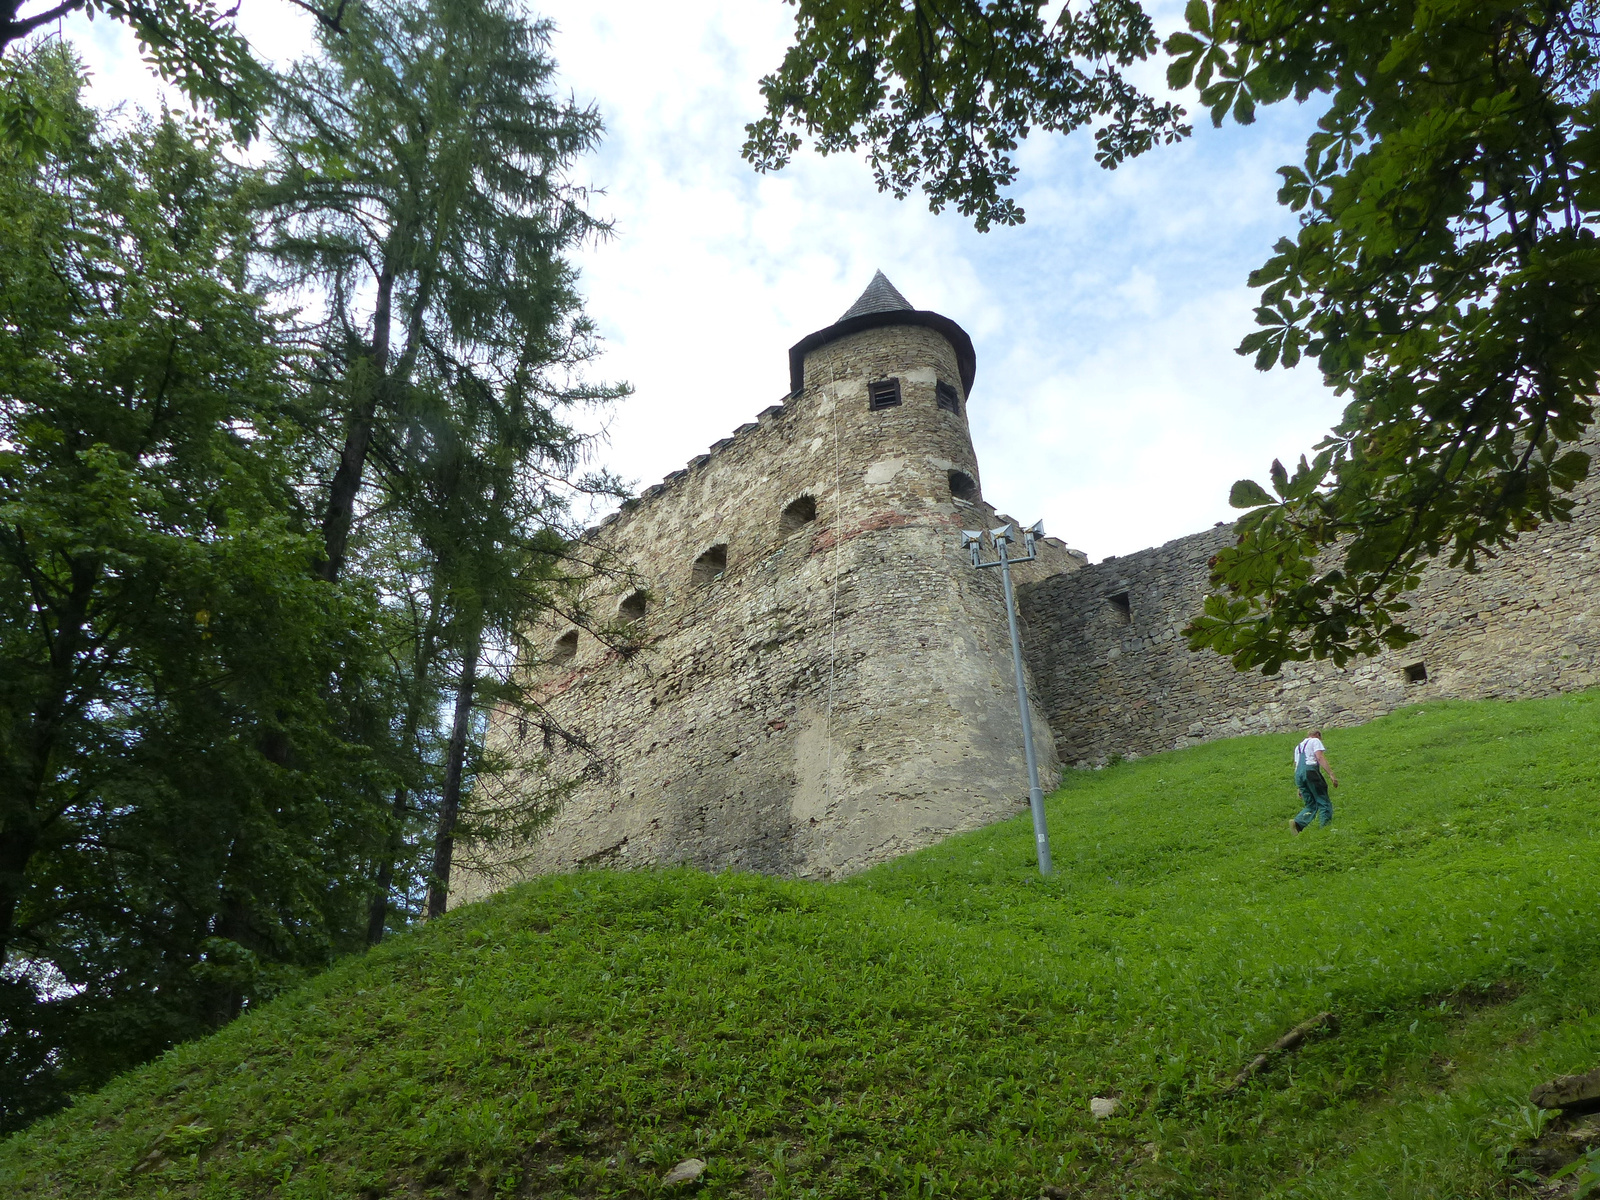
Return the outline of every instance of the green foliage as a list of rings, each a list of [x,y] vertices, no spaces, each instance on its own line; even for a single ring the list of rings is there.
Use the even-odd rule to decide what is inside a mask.
[[[549,23],[528,21],[516,7],[496,0],[429,0],[423,3],[376,2],[347,10],[343,32],[324,32],[320,54],[298,62],[279,86],[278,111],[269,138],[276,152],[262,206],[271,223],[268,247],[290,281],[317,283],[330,301],[323,346],[339,376],[354,376],[363,364],[372,378],[348,382],[349,389],[397,381],[383,418],[396,424],[412,372],[422,363],[438,378],[461,371],[534,390],[548,404],[615,397],[615,389],[558,389],[536,376],[541,368],[585,361],[593,354],[593,325],[584,318],[566,251],[608,229],[585,210],[586,193],[564,178],[573,159],[596,146],[602,128],[595,109],[556,99]],[[530,426],[554,446],[567,432]],[[360,409],[367,397],[353,394],[345,403]]]
[[[1046,1186],[1081,1195],[1338,1198],[1505,1195],[1504,1154],[1538,1132],[1523,1119],[1530,1086],[1600,1059],[1593,818],[1600,693],[1542,701],[1431,705],[1328,736],[1343,782],[1331,829],[1289,837],[1291,734],[1234,740],[1072,775],[1048,803],[1058,875],[1038,878],[1026,814],[832,885],[688,871],[589,872],[537,880],[400,937],[0,1145],[0,1187],[14,1197],[658,1194],[660,1177],[682,1157],[707,1159],[703,1195],[1037,1197]],[[1231,1091],[1238,1068],[1307,1016],[1331,1008],[1342,1022]],[[1097,1123],[1087,1100],[1117,1095],[1124,1111]]]
[[[322,51],[276,88],[271,162],[263,173],[234,169],[211,127],[170,117],[109,128],[80,104],[81,69],[60,47],[35,47],[3,64],[13,154],[0,159],[0,742],[0,1129],[13,1128],[113,1074],[207,1029],[416,916],[429,884],[442,905],[458,808],[476,836],[482,777],[513,764],[478,753],[486,704],[517,704],[516,688],[492,675],[561,580],[570,545],[559,529],[571,491],[615,484],[577,475],[582,442],[561,411],[626,393],[576,375],[597,349],[565,252],[602,230],[563,173],[599,133],[593,112],[555,98],[547,29],[500,0],[348,5],[322,27]],[[546,809],[509,806],[507,823],[525,833]],[[198,1153],[193,1131],[162,1145]]]
[[[331,733],[327,685],[361,651],[365,606],[308,576],[310,547],[289,482],[295,442],[279,326],[246,271],[253,235],[250,177],[228,168],[212,135],[169,115],[113,133],[78,103],[79,69],[63,50],[40,48],[26,66],[59,131],[43,158],[0,158],[0,960],[1,1127],[13,1127],[69,1090],[93,1085],[326,963],[338,946],[365,816],[342,791],[361,768]]]
[[[321,55],[301,60],[281,83],[270,139],[276,152],[260,203],[269,225],[267,247],[285,287],[310,286],[326,301],[325,321],[307,332],[319,345],[312,399],[343,436],[323,518],[325,577],[335,578],[344,567],[359,500],[373,481],[395,493],[414,523],[430,517],[413,503],[429,458],[462,464],[464,447],[494,443],[509,469],[542,468],[517,478],[539,508],[554,513],[568,484],[612,487],[611,480],[571,480],[582,441],[559,416],[563,408],[625,396],[626,387],[587,385],[571,375],[597,353],[592,324],[583,313],[567,251],[608,229],[585,210],[586,195],[563,175],[575,157],[596,145],[601,126],[595,111],[555,99],[548,27],[500,0],[430,0],[421,4],[379,2],[347,9],[341,31],[324,31]]]
[[[1573,1200],[1582,1200],[1600,1189],[1600,1147],[1597,1147],[1552,1175],[1552,1181],[1566,1178],[1570,1176],[1574,1177],[1574,1189],[1571,1194]]]
[[[1594,415],[1591,399],[1600,385],[1600,247],[1593,228],[1600,205],[1600,7],[1591,0],[1338,0],[1188,0],[1186,26],[1165,41],[1170,86],[1195,90],[1214,121],[1252,122],[1258,106],[1293,99],[1327,104],[1301,165],[1283,167],[1280,201],[1301,215],[1301,227],[1250,280],[1261,292],[1256,331],[1239,346],[1263,369],[1314,358],[1329,385],[1350,399],[1340,423],[1274,496],[1249,480],[1234,487],[1241,538],[1212,564],[1218,593],[1187,629],[1191,646],[1228,654],[1238,668],[1276,672],[1284,661],[1330,658],[1337,663],[1407,643],[1405,592],[1436,556],[1470,572],[1525,531],[1571,517],[1573,489],[1588,476],[1591,452],[1577,443]],[[1134,3],[1071,5],[1047,31],[1032,0],[896,5],[798,0],[796,40],[779,72],[763,81],[768,113],[751,127],[745,154],[761,169],[780,168],[807,137],[823,152],[867,148],[880,185],[902,196],[920,180],[935,210],[951,203],[980,226],[1022,218],[1004,190],[1016,176],[1008,155],[1032,128],[1067,131],[1100,118],[1098,156],[1105,165],[1187,133],[1182,110],[1138,96],[1122,73],[1154,46],[1149,20]],[[1091,75],[1071,71],[1078,58],[1096,64]]]
[[[762,172],[781,169],[808,138],[822,154],[865,150],[879,187],[903,198],[920,183],[934,212],[951,203],[980,228],[1022,223],[1024,213],[1004,192],[1017,176],[1012,155],[1031,128],[1063,132],[1094,126],[1098,159],[1107,167],[1188,133],[1177,105],[1156,102],[1124,78],[1120,70],[1153,54],[1157,44],[1149,18],[1133,0],[1094,0],[1077,13],[1068,4],[1048,26],[1041,16],[1042,0],[987,0],[982,4],[929,0],[890,5],[871,0],[796,0],[796,37],[779,70],[760,81],[768,113],[748,126],[743,155]]]
[[[53,143],[67,134],[62,122],[65,95],[75,95],[83,80],[69,77],[75,69],[64,62],[49,73],[42,73],[36,65],[40,55],[36,52],[0,61],[0,143],[26,163],[36,163],[47,156]]]
[[[162,79],[176,87],[231,128],[241,141],[253,138],[267,89],[268,75],[232,22],[237,9],[224,10],[212,0],[62,0],[26,14],[21,11],[25,0],[0,0],[0,54],[67,13],[82,11],[91,18],[101,15],[130,26],[148,66]],[[25,153],[38,154],[40,136],[48,136],[48,129],[39,126],[44,113],[27,102],[26,96],[0,93],[0,146],[18,147]],[[0,60],[0,71],[11,65]]]
[[[1192,32],[1169,38],[1172,83],[1197,85],[1214,118],[1248,119],[1254,105],[1322,91],[1330,100],[1301,166],[1282,168],[1281,202],[1302,215],[1298,238],[1282,240],[1250,283],[1262,289],[1257,331],[1240,346],[1264,368],[1314,356],[1328,384],[1351,399],[1338,425],[1277,498],[1252,497],[1238,546],[1219,554],[1213,578],[1224,590],[1189,629],[1190,640],[1272,673],[1284,660],[1368,654],[1407,642],[1405,592],[1436,555],[1469,572],[1530,528],[1571,517],[1573,488],[1588,475],[1590,452],[1576,445],[1594,414],[1591,399],[1600,378],[1600,245],[1595,238],[1600,11],[1589,3],[1450,3],[1419,8],[1404,5],[1195,2],[1187,11]]]
[[[327,300],[325,323],[306,332],[320,347],[309,400],[320,407],[319,422],[343,435],[324,508],[320,572],[332,580],[352,561],[364,572],[377,560],[402,561],[409,578],[389,580],[392,592],[426,597],[427,618],[411,621],[392,656],[411,665],[396,749],[401,758],[428,753],[426,708],[444,694],[453,716],[433,749],[436,787],[419,789],[420,764],[409,765],[392,810],[393,855],[416,855],[425,836],[433,840],[431,904],[443,904],[458,804],[487,762],[468,760],[474,715],[490,702],[517,703],[516,687],[486,678],[485,662],[509,662],[520,632],[548,605],[570,549],[558,530],[573,491],[617,491],[615,480],[578,471],[584,441],[566,420],[573,406],[617,400],[628,388],[586,382],[577,372],[597,354],[597,343],[565,254],[607,230],[564,174],[575,157],[596,145],[601,126],[595,110],[556,97],[548,27],[503,0],[430,0],[352,6],[338,30],[324,30],[320,55],[301,61],[282,82],[270,138],[276,152],[261,203],[269,224],[267,249],[287,285],[310,285]],[[380,865],[371,936],[381,936],[393,861]],[[385,514],[361,529],[361,509]]]

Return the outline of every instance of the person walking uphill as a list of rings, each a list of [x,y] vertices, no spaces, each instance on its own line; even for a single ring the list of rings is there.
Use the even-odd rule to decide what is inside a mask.
[[[1321,825],[1326,826],[1331,823],[1334,815],[1328,786],[1338,787],[1338,781],[1328,761],[1320,730],[1313,730],[1310,735],[1294,748],[1295,783],[1305,807],[1292,821],[1293,832],[1297,835],[1319,817]]]

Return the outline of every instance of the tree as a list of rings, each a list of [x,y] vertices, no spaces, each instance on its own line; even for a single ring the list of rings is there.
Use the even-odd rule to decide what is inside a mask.
[[[920,183],[935,213],[952,203],[980,229],[1022,222],[1025,213],[1004,193],[1018,175],[1011,155],[1032,128],[1065,133],[1093,125],[1099,161],[1109,166],[1189,133],[1178,105],[1158,102],[1123,78],[1122,69],[1153,54],[1157,45],[1152,22],[1134,0],[1092,0],[1079,15],[1068,5],[1049,26],[1042,17],[1043,0],[913,0],[907,4],[866,0],[790,0],[796,4],[796,38],[778,71],[761,79],[767,114],[748,126],[744,155],[761,172],[781,169],[808,139],[821,154],[864,151],[880,188],[902,199]]]
[[[267,204],[275,233],[271,249],[280,262],[323,292],[329,309],[322,335],[329,399],[342,409],[342,442],[325,506],[322,575],[332,580],[342,571],[373,446],[389,469],[398,469],[400,413],[423,352],[454,362],[467,362],[479,338],[507,313],[558,362],[566,346],[587,340],[593,329],[578,311],[573,273],[561,254],[607,227],[586,213],[584,192],[563,178],[572,159],[596,145],[601,126],[594,110],[555,100],[549,92],[554,65],[546,52],[550,29],[497,0],[436,0],[412,6],[384,1],[348,11],[343,32],[323,35],[323,57],[298,63],[281,88],[281,113],[270,136],[278,152]]]
[[[158,75],[233,127],[236,135],[246,140],[253,135],[267,75],[233,24],[234,9],[225,11],[209,0],[41,0],[42,6],[24,14],[27,0],[0,0],[0,55],[29,36],[73,12],[105,16],[128,25],[136,35],[146,60]],[[0,108],[0,141],[37,154],[50,135],[49,108],[41,108],[20,84],[21,76],[14,77]],[[0,59],[0,71],[12,65]]]
[[[393,536],[376,538],[380,545],[391,547],[401,560],[384,573],[390,579],[388,611],[399,616],[400,627],[390,640],[395,663],[391,676],[397,695],[394,707],[398,726],[392,758],[399,775],[393,782],[384,843],[377,858],[370,894],[366,942],[370,947],[382,940],[395,916],[403,923],[412,913],[394,911],[393,898],[398,880],[401,890],[409,894],[411,879],[425,876],[417,851],[422,814],[416,800],[435,790],[434,754],[425,745],[434,724],[428,717],[437,710],[442,689],[438,674],[441,640],[446,612],[445,580],[431,568],[426,551],[418,546],[407,521],[393,521]],[[368,563],[380,556],[368,553]]]
[[[435,0],[348,8],[320,63],[304,63],[280,95],[275,161],[264,174],[233,167],[211,127],[170,117],[110,127],[81,105],[79,68],[59,46],[36,47],[8,62],[6,80],[44,117],[50,136],[0,160],[0,1129],[10,1128],[245,1007],[399,923],[443,906],[457,821],[487,763],[475,747],[483,705],[503,696],[495,671],[569,551],[559,526],[572,490],[615,487],[577,471],[583,445],[561,410],[626,392],[577,378],[597,347],[564,252],[598,230],[562,172],[599,130],[592,113],[552,99],[545,35],[502,0]]]
[[[419,754],[436,741],[441,750],[429,909],[444,904],[456,815],[470,772],[468,749],[486,641],[533,618],[541,594],[522,585],[564,542],[550,533],[569,489],[616,490],[610,479],[577,477],[578,438],[558,414],[564,408],[626,395],[626,387],[587,384],[573,375],[597,350],[565,253],[607,228],[585,211],[586,194],[564,177],[573,158],[595,145],[601,127],[595,111],[553,97],[548,23],[530,21],[505,0],[429,0],[351,6],[340,31],[324,33],[322,57],[297,64],[282,86],[279,117],[269,135],[278,153],[263,201],[271,223],[271,251],[290,283],[310,286],[327,304],[318,330],[321,395],[340,440],[331,447],[317,573],[332,581],[366,552],[360,537],[363,514],[383,513],[388,532],[415,540],[416,594],[429,596],[430,614],[406,658],[413,682],[449,671],[450,732],[432,741],[406,716],[401,746]],[[381,938],[405,828],[424,797],[403,783],[394,789],[387,851],[376,872],[368,937]],[[420,764],[400,769],[421,778]]]
[[[254,236],[251,176],[228,167],[214,134],[169,115],[110,132],[79,101],[79,68],[61,47],[40,47],[23,64],[30,85],[62,132],[42,159],[0,156],[0,1073],[0,1128],[8,1128],[172,1044],[229,1018],[245,1003],[328,961],[360,924],[363,845],[376,821],[360,808],[362,758],[331,734],[341,677],[363,655],[370,610],[358,595],[317,581],[305,567],[314,545],[293,487],[301,465],[282,327],[247,272]]]
[[[428,880],[426,916],[439,916],[447,906],[460,815],[470,776],[478,773],[469,760],[476,708],[484,698],[485,660],[497,651],[501,660],[510,660],[524,628],[552,604],[553,590],[566,579],[567,540],[557,526],[567,507],[566,495],[549,484],[572,476],[585,439],[544,412],[529,421],[530,381],[548,365],[537,360],[513,365],[509,377],[494,383],[481,372],[446,369],[446,386],[419,430],[426,450],[422,469],[398,483],[412,483],[413,518],[439,588],[448,596],[449,621],[441,632],[455,670],[450,722]],[[490,686],[491,698],[506,702],[517,689]]]
[[[1227,653],[1238,668],[1275,672],[1284,661],[1357,656],[1408,643],[1405,594],[1435,556],[1470,572],[1529,528],[1570,517],[1573,488],[1587,476],[1589,453],[1575,445],[1590,422],[1600,363],[1596,302],[1600,265],[1592,227],[1599,202],[1595,83],[1600,60],[1597,8],[1590,0],[1471,0],[1314,4],[1296,0],[1190,0],[1183,29],[1165,40],[1170,85],[1195,90],[1214,121],[1252,122],[1257,105],[1322,96],[1327,107],[1301,165],[1284,167],[1280,200],[1301,215],[1301,227],[1250,280],[1262,290],[1259,326],[1239,347],[1264,369],[1314,356],[1328,384],[1351,400],[1340,423],[1292,475],[1274,462],[1271,493],[1251,480],[1234,485],[1240,538],[1212,564],[1217,592],[1188,630],[1191,646]],[[1032,0],[916,0],[906,8],[853,0],[798,0],[798,36],[780,71],[762,82],[769,112],[751,127],[745,153],[761,169],[780,168],[806,135],[824,151],[867,146],[884,185],[902,194],[921,181],[934,207],[953,202],[983,227],[1024,217],[1001,190],[1016,176],[1009,155],[1031,128],[1068,129],[1096,116],[1104,166],[1184,134],[1181,112],[1114,90],[1124,68],[1156,47],[1147,19],[1126,0],[1100,0],[1046,29]]]

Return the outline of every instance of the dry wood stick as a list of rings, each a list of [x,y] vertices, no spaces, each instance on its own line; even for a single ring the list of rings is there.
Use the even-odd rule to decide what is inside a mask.
[[[1301,1023],[1280,1038],[1269,1048],[1257,1056],[1241,1070],[1224,1091],[1230,1092],[1240,1087],[1265,1068],[1274,1055],[1298,1049],[1312,1033],[1325,1028],[1336,1033],[1338,1026],[1337,1018],[1330,1012],[1322,1012]]]

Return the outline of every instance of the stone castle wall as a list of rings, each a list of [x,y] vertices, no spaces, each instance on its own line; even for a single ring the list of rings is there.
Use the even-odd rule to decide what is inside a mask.
[[[533,635],[545,652],[517,666],[543,717],[501,711],[491,716],[488,747],[525,768],[501,779],[500,812],[513,816],[556,795],[551,817],[532,836],[464,846],[452,903],[466,902],[526,875],[593,865],[689,864],[813,878],[837,877],[1017,812],[1027,801],[1027,780],[1000,577],[972,568],[959,533],[1007,521],[981,498],[965,407],[975,365],[969,339],[945,318],[912,310],[881,276],[842,320],[791,350],[792,393],[584,536],[582,553],[592,567],[578,615],[553,620]],[[1423,636],[1404,651],[1347,665],[1287,664],[1276,678],[1237,673],[1220,656],[1189,652],[1180,631],[1202,605],[1212,555],[1234,536],[1225,526],[1092,566],[1053,537],[1016,574],[1029,671],[1036,749],[1046,785],[1061,764],[1090,765],[1236,734],[1353,723],[1430,697],[1535,696],[1600,684],[1600,476],[1586,484],[1574,522],[1536,530],[1474,577],[1437,567],[1425,576],[1408,623]],[[897,379],[901,403],[874,408],[871,385]]]
[[[951,344],[933,329],[900,325],[844,336],[805,357],[805,386],[593,531],[592,546],[610,565],[594,579],[587,604],[600,623],[633,613],[634,645],[613,649],[586,630],[547,627],[547,661],[525,665],[548,716],[589,749],[550,739],[536,770],[551,777],[584,776],[532,844],[479,860],[452,896],[462,903],[521,876],[584,865],[681,862],[817,878],[843,874],[1016,812],[1028,790],[998,573],[973,570],[960,546],[959,529],[1000,522],[991,506],[953,494],[951,471],[979,480],[961,395],[956,413],[938,407],[936,383],[960,384]],[[1076,568],[1081,561],[1052,539],[1018,577],[1036,579]],[[491,722],[490,746],[525,754],[529,724],[499,713]],[[869,411],[867,384],[886,376],[901,380],[902,404]],[[720,545],[727,560],[718,578],[695,581],[695,560]],[[1036,751],[1048,772],[1057,764],[1042,710],[1035,708]],[[795,503],[814,505],[814,520],[783,519]]]
[[[1201,608],[1212,555],[1233,540],[1231,528],[1221,527],[1023,587],[1019,595],[1030,664],[1063,762],[1085,766],[1238,734],[1358,723],[1406,704],[1437,698],[1529,697],[1600,685],[1600,478],[1593,477],[1584,485],[1573,522],[1536,529],[1474,576],[1437,565],[1426,573],[1406,622],[1422,638],[1404,649],[1337,668],[1326,662],[1287,663],[1276,678],[1237,673],[1221,655],[1189,651],[1180,631]]]

